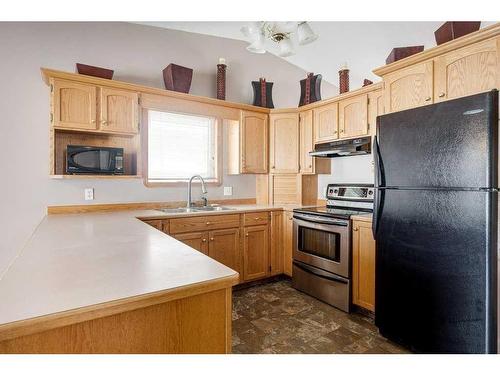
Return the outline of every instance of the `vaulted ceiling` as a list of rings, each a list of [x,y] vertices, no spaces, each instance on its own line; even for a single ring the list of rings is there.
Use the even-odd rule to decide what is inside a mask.
[[[350,70],[350,89],[361,87],[364,77],[376,81],[380,80],[371,71],[375,68],[385,64],[385,60],[393,47],[424,45],[426,49],[435,46],[434,32],[443,22],[310,22],[311,27],[320,36],[316,41],[308,45],[297,47],[295,55],[284,59],[308,72],[321,73],[324,79],[338,86],[338,69],[346,62]],[[240,31],[241,27],[248,24],[244,22],[142,22],[140,23],[159,27],[240,40],[246,40]],[[494,22],[482,22],[482,28]]]

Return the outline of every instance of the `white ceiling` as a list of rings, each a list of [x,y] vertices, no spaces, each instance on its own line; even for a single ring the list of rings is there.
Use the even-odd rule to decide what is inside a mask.
[[[338,86],[338,70],[346,61],[350,71],[350,89],[361,87],[364,77],[376,81],[380,80],[370,70],[385,64],[385,59],[394,47],[418,45],[424,45],[426,49],[435,46],[434,32],[443,22],[310,22],[311,27],[320,36],[316,41],[308,45],[297,47],[295,55],[284,59],[308,72],[321,73],[324,79]],[[248,24],[245,22],[140,22],[144,24],[159,27],[234,39],[246,40],[240,31],[241,27]],[[482,22],[482,28],[495,22]]]

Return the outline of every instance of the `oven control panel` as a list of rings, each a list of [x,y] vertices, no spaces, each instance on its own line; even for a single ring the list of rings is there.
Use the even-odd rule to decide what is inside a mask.
[[[374,189],[373,185],[348,185],[328,184],[326,198],[330,200],[334,199],[336,200],[359,201],[373,201],[374,195]]]

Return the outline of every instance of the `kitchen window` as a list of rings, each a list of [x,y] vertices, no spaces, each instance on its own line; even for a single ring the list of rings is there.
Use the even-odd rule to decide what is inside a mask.
[[[147,185],[175,183],[187,181],[192,175],[201,175],[208,183],[220,183],[220,162],[218,142],[219,137],[218,120],[214,117],[149,110],[147,114]]]

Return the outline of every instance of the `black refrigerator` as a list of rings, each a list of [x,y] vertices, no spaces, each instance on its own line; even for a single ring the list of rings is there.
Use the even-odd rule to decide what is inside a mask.
[[[376,242],[376,303],[375,322],[382,335],[420,353],[497,353],[497,282],[498,254],[497,246],[498,130],[498,90],[377,117],[377,135],[374,141],[375,189],[373,231]]]

